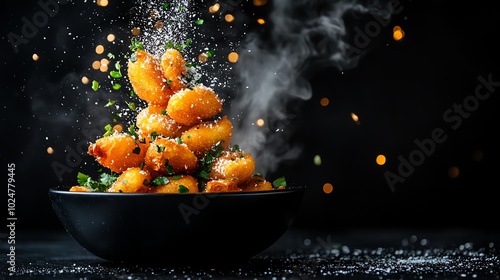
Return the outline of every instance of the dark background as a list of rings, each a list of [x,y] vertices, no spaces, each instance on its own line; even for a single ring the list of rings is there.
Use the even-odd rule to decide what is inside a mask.
[[[483,1],[465,5],[450,1],[401,1],[402,12],[393,16],[381,32],[372,38],[355,67],[341,70],[334,65],[315,62],[303,74],[311,84],[312,98],[288,104],[298,112],[289,123],[291,134],[287,141],[303,148],[303,153],[295,159],[284,161],[269,177],[285,175],[289,184],[308,187],[295,226],[335,230],[354,227],[448,227],[496,229],[498,216],[498,108],[499,100],[497,90],[478,104],[455,130],[442,116],[456,104],[472,105],[479,76],[500,83],[498,34],[500,10],[493,1]],[[47,229],[60,227],[49,202],[47,191],[52,187],[75,184],[77,172],[96,168],[92,158],[85,154],[83,145],[95,129],[101,130],[113,115],[101,105],[109,98],[117,98],[117,92],[95,93],[80,82],[82,76],[102,78],[89,64],[97,58],[93,48],[100,43],[116,53],[124,52],[129,41],[129,3],[111,1],[107,8],[99,8],[93,3],[61,4],[59,11],[15,52],[7,37],[10,32],[21,34],[23,17],[30,18],[41,9],[36,2],[3,1],[2,6],[2,73],[3,103],[0,108],[3,133],[0,149],[6,179],[8,163],[15,163],[17,225],[21,228]],[[401,156],[406,159],[419,148],[414,141],[431,138],[435,128],[444,130],[447,136],[446,142],[436,144],[435,151],[426,156],[407,178],[390,188],[384,175],[388,171],[397,174]],[[221,54],[226,51],[224,41],[240,39],[243,33],[260,32],[261,36],[273,36],[272,32],[254,24],[255,18],[264,17],[272,25],[272,2],[260,8],[244,1],[236,9],[248,23],[244,30],[227,29],[226,38],[217,31]],[[362,28],[374,18],[366,17],[347,22],[349,32],[356,26]],[[407,35],[399,42],[392,40],[392,27],[400,25]],[[124,41],[110,44],[105,41],[105,36],[112,32]],[[60,177],[53,171],[54,162],[69,168]],[[379,167],[374,160],[379,153],[387,157],[387,164]],[[451,178],[448,174],[450,167],[459,167],[459,177]],[[333,184],[333,193],[325,194],[322,189],[324,183]],[[207,1],[199,4],[203,12],[216,1]],[[321,4],[309,7],[312,14],[321,13]],[[329,97],[330,105],[322,108],[319,100],[324,97]],[[361,118],[358,124],[351,119],[351,111]],[[321,155],[321,165],[315,165],[312,158]],[[207,28],[218,19],[207,17]],[[34,52],[41,57],[37,62],[32,59]],[[47,154],[47,147],[53,147],[54,154]]]

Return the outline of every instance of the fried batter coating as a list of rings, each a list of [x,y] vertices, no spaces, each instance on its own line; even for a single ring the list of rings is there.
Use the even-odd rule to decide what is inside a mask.
[[[143,109],[137,114],[136,121],[136,125],[139,129],[139,133],[141,137],[146,138],[151,137],[153,133],[160,136],[169,137],[180,137],[182,133],[190,127],[177,123],[171,117],[166,114],[165,106],[150,105]]]
[[[221,143],[222,148],[226,150],[229,144],[232,136],[233,126],[229,119],[225,115],[221,119],[213,121],[206,121],[190,128],[182,134],[181,138],[183,143],[187,145],[191,151],[193,151],[198,158],[200,158],[213,147],[219,143]]]
[[[151,193],[198,193],[199,191],[198,182],[196,178],[190,175],[176,175],[174,176],[167,176],[168,182],[167,184],[158,186],[151,187],[148,192]]]
[[[97,139],[95,143],[91,143],[88,148],[88,154],[92,156],[103,166],[116,173],[121,173],[131,167],[138,167],[144,160],[148,146],[148,144],[142,143],[130,135],[125,133],[114,133],[114,134]]]
[[[189,126],[197,124],[216,115],[222,111],[222,101],[211,88],[202,85],[198,85],[191,89],[186,89],[178,92],[171,96],[167,106],[167,113],[177,122]]]
[[[172,139],[161,137],[157,137],[150,145],[147,151],[144,159],[145,165],[154,170],[166,175],[170,175],[182,173],[188,174],[196,170],[198,163],[198,159],[192,151],[186,146],[188,145],[178,143],[176,139]]]
[[[273,188],[272,183],[266,180],[263,176],[255,174],[249,180],[242,183],[238,186],[244,191],[256,191],[273,190]]]
[[[253,157],[248,153],[241,151],[226,151],[228,150],[222,152],[221,156],[215,159],[213,163],[209,174],[209,178],[213,180],[222,179],[231,179],[235,181],[237,185],[238,185],[250,179],[254,173],[255,167],[255,161]]]
[[[137,50],[134,54],[133,59],[130,59],[128,63],[128,77],[133,88],[138,97],[150,104],[163,105],[167,104],[173,92],[168,86],[163,74],[160,63],[154,56],[143,50]]]
[[[138,192],[142,193],[148,191],[151,179],[151,175],[147,170],[143,170],[139,167],[132,167],[123,172],[112,185],[108,188],[107,192],[128,192],[126,193]]]
[[[180,52],[176,49],[171,48],[166,50],[160,59],[160,64],[163,71],[164,76],[167,81],[167,83],[170,88],[174,93],[178,91],[187,88],[183,80],[187,73],[186,61]]]
[[[242,189],[238,187],[238,186],[235,180],[227,179],[220,179],[216,180],[212,180],[208,181],[205,188],[203,192],[238,192],[242,191]]]

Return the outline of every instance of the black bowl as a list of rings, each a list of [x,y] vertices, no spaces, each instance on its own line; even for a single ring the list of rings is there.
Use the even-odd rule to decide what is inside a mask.
[[[244,261],[257,255],[272,245],[287,231],[300,207],[305,189],[301,188],[267,191],[228,193],[168,194],[74,192],[58,188],[49,190],[49,196],[57,216],[68,233],[84,248],[91,253],[105,260],[123,263],[147,263],[182,264],[234,262]]]

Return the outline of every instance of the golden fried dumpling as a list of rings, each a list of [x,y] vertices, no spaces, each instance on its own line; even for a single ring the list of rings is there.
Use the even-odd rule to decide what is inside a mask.
[[[163,105],[167,104],[173,92],[168,85],[165,79],[158,59],[146,51],[141,50],[137,50],[129,61],[128,64],[128,76],[133,89],[139,98],[147,102],[148,104]]]
[[[222,111],[222,101],[211,88],[200,85],[193,87],[195,88],[182,90],[171,96],[166,109],[169,116],[173,118],[177,122],[184,125],[191,126],[213,117]]]
[[[244,191],[256,191],[273,190],[273,186],[271,182],[267,181],[263,176],[255,174],[248,180],[240,184],[239,187]]]
[[[88,148],[88,154],[92,156],[103,166],[110,169],[112,172],[120,173],[131,167],[138,167],[144,160],[147,148],[147,144],[143,143],[127,133],[115,133],[98,139],[93,143],[91,143]]]
[[[233,126],[227,117],[223,116],[222,118],[214,121],[206,121],[190,128],[183,133],[181,137],[183,143],[184,143],[188,146],[190,150],[194,152],[196,156],[200,158],[214,146],[220,143],[222,148],[226,149],[230,142],[232,136]]]
[[[198,165],[198,159],[192,151],[184,144],[177,142],[181,140],[159,137],[158,136],[150,145],[147,151],[144,160],[146,166],[162,174],[171,175],[182,173],[188,174],[195,171]]]
[[[254,173],[255,169],[255,160],[250,154],[243,151],[223,151],[219,157],[215,159],[213,163],[209,174],[209,178],[213,180],[222,179],[230,179],[234,181],[238,184],[242,183],[250,179]]]
[[[149,172],[138,167],[132,167],[123,172],[112,185],[108,188],[107,192],[122,192],[126,193],[133,192],[148,192],[149,186],[151,180],[151,176]]]
[[[178,91],[186,88],[184,80],[187,75],[186,61],[178,49],[168,48],[163,54],[160,59],[160,64],[165,78],[169,87],[174,93]]]
[[[190,175],[176,175],[174,176],[166,176],[167,183],[162,185],[156,186],[152,186],[148,192],[151,193],[198,193],[199,191],[198,182],[196,178]]]
[[[143,109],[137,114],[136,121],[136,125],[139,129],[139,133],[143,138],[147,138],[152,136],[177,137],[181,136],[182,132],[188,129],[189,127],[178,123],[169,116],[167,115],[165,107],[166,106],[150,105]]]
[[[238,187],[236,180],[228,179],[217,179],[215,180],[211,180],[207,182],[205,187],[204,192],[210,193],[215,192],[237,192],[242,191],[242,189]]]

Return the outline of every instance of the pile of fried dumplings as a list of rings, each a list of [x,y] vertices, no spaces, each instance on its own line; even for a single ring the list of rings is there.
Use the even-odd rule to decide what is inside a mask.
[[[147,106],[137,111],[134,128],[128,131],[114,130],[89,144],[88,152],[100,165],[114,174],[113,180],[100,191],[109,192],[138,193],[186,193],[260,191],[283,189],[287,186],[284,180],[269,181],[256,171],[256,162],[250,153],[244,151],[237,145],[232,145],[233,125],[228,117],[223,114],[223,100],[212,89],[200,83],[194,84],[188,81],[189,70],[182,52],[175,48],[165,48],[164,52],[159,58],[142,49],[134,50],[127,63],[127,76],[134,92]],[[96,191],[90,184],[80,182],[70,188],[70,191],[81,192]]]

